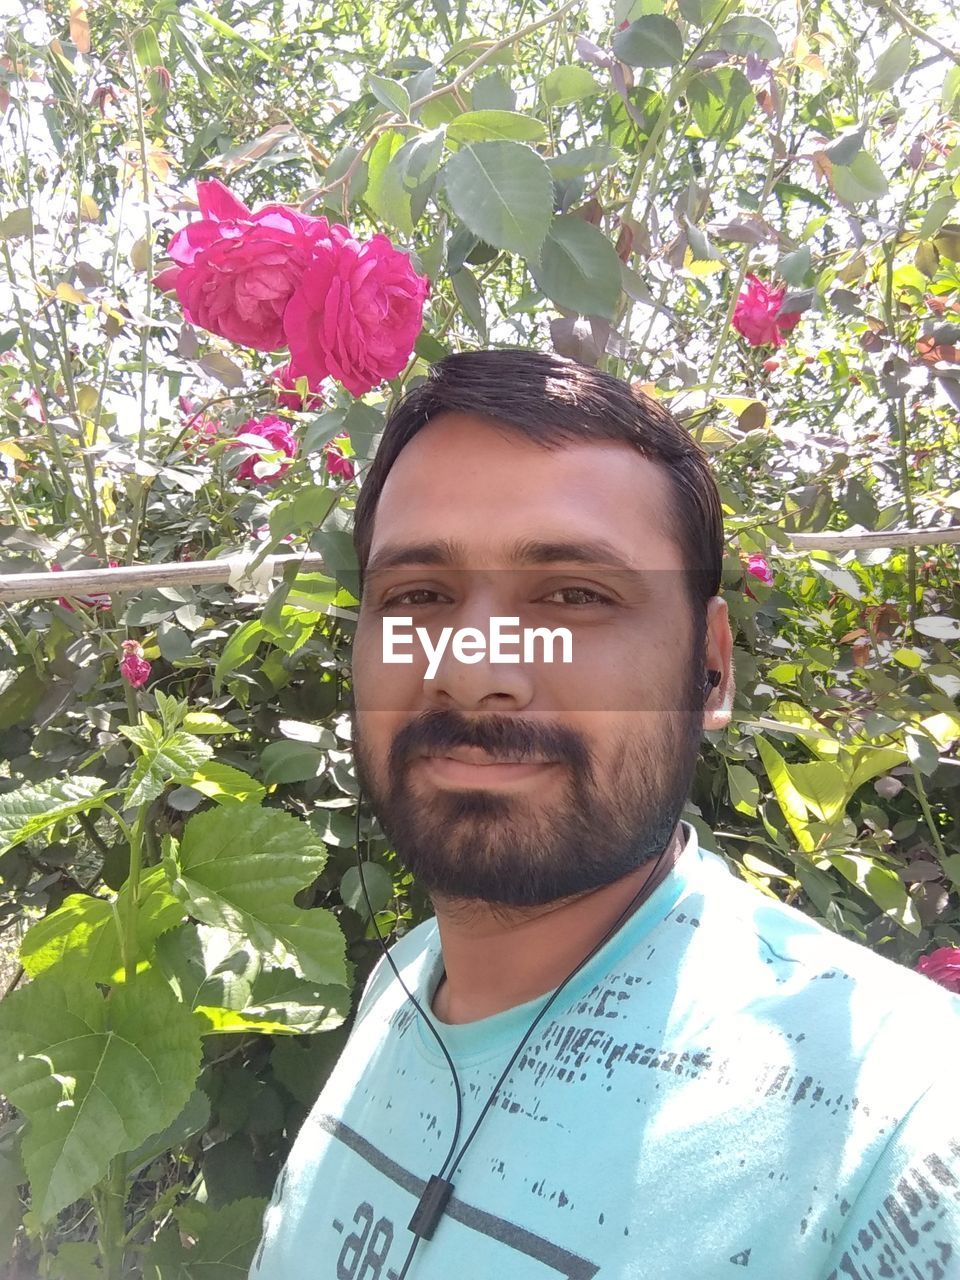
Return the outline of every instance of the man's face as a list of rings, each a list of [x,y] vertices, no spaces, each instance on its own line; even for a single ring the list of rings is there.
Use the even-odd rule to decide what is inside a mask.
[[[663,851],[673,834],[692,779],[703,730],[704,655],[684,588],[680,551],[665,532],[670,483],[660,467],[620,442],[583,442],[545,448],[473,415],[448,413],[431,421],[400,453],[379,498],[354,650],[354,744],[360,781],[402,862],[432,894],[517,906],[546,904],[612,883]],[[571,661],[544,662],[542,645],[516,663],[460,660],[449,642],[429,679],[427,649],[416,641],[402,651],[413,659],[402,666],[384,661],[384,621],[403,617],[407,634],[422,626],[436,650],[442,628],[475,628],[489,637],[493,617],[519,619],[519,628],[568,629]]]

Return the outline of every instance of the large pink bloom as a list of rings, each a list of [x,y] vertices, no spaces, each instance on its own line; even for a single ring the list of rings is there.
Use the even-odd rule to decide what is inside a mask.
[[[154,283],[163,290],[175,289],[187,321],[232,341],[261,350],[273,350],[284,345],[283,313],[312,256],[314,241],[329,233],[327,219],[307,217],[284,205],[270,204],[253,213],[216,179],[196,184],[202,218],[176,232],[166,251],[176,264],[155,276]]]
[[[784,344],[783,333],[791,330],[800,319],[799,311],[777,315],[786,293],[785,286],[778,289],[772,288],[751,273],[747,278],[747,287],[738,297],[732,320],[734,328],[753,346],[772,345],[776,347]]]
[[[249,419],[238,427],[234,433],[239,439],[232,447],[246,446],[255,448],[262,444],[263,452],[252,454],[244,459],[237,470],[235,478],[239,480],[250,480],[256,483],[271,483],[280,478],[289,469],[290,463],[282,463],[274,473],[260,476],[254,468],[263,460],[263,454],[279,451],[292,458],[297,452],[297,443],[289,424],[275,415],[268,415],[261,419]]]
[[[942,946],[929,955],[921,956],[915,967],[917,971],[929,977],[952,992],[960,994],[960,947],[952,946]]]
[[[338,379],[355,397],[364,394],[384,379],[396,376],[406,365],[422,325],[423,304],[431,286],[428,277],[416,274],[408,256],[396,250],[387,236],[378,233],[365,243],[353,239],[347,227],[335,223],[324,240],[314,240],[314,256],[284,313],[283,328],[296,368],[317,380],[327,375]]]

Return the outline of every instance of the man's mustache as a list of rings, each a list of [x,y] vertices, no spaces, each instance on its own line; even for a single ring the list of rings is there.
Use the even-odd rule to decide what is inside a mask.
[[[565,762],[584,773],[591,773],[592,761],[591,752],[582,738],[571,730],[555,724],[537,724],[506,716],[491,716],[480,719],[469,719],[449,709],[424,712],[398,732],[391,747],[389,765],[394,776],[416,757],[461,747],[472,747],[485,751],[492,756],[519,760],[532,759]]]

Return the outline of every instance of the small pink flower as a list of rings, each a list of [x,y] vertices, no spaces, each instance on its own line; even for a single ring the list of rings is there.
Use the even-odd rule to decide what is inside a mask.
[[[109,593],[95,593],[91,595],[77,595],[73,598],[81,604],[99,610],[111,609],[111,597]],[[76,611],[73,606],[65,597],[59,597],[57,603],[62,607],[72,612]],[[63,566],[58,562],[52,562],[51,570],[57,572],[63,571]],[[118,567],[118,561],[112,559],[108,561],[110,567]]]
[[[124,655],[120,663],[120,669],[123,679],[135,689],[143,686],[149,678],[151,670],[151,665],[143,656],[143,649],[139,642],[131,640],[125,640],[121,645]]]
[[[759,579],[769,586],[774,585],[774,576],[771,568],[768,562],[764,556],[758,553],[749,555],[747,567],[747,572],[751,574]]]
[[[430,288],[429,278],[416,273],[408,256],[396,250],[387,236],[377,233],[368,241],[358,242],[342,224],[333,224],[326,236],[315,240],[312,260],[300,279],[283,315],[283,328],[296,369],[317,380],[332,375],[355,396],[361,396],[387,378],[395,377],[406,366],[423,322],[423,305]]]
[[[297,369],[292,360],[270,371],[269,380],[277,388],[279,405],[294,411],[319,412],[324,406],[325,402],[321,387],[320,380],[309,378],[307,374]],[[298,379],[308,377],[308,388],[313,394],[309,394],[305,400],[297,393],[296,386]]]
[[[949,991],[960,994],[960,946],[942,946],[929,955],[920,957],[914,969],[943,986]]]
[[[263,454],[277,452],[293,457],[297,450],[297,443],[289,424],[275,415],[269,415],[261,419],[250,418],[236,429],[232,447],[262,448],[262,452],[256,452],[245,458],[235,473],[237,480],[249,480],[255,483],[271,483],[280,478],[289,468],[289,463],[279,463],[276,470],[267,474],[268,464],[264,464]],[[257,466],[262,466],[262,473],[257,471]]]
[[[773,289],[751,273],[747,278],[747,287],[738,297],[732,320],[734,328],[753,346],[772,345],[776,347],[784,344],[782,333],[791,331],[800,319],[799,311],[777,315],[786,293],[785,287]]]
[[[222,425],[221,420],[206,414],[197,415],[198,406],[191,397],[180,395],[178,399],[179,406],[189,421],[187,429],[181,441],[181,446],[186,453],[193,455],[196,461],[204,461],[208,456],[206,446],[219,439]]]
[[[345,435],[338,435],[325,447],[323,452],[328,474],[332,476],[341,476],[348,481],[353,481],[355,474],[355,467],[353,461],[342,452],[341,443],[349,442],[349,437]]]
[[[154,282],[161,290],[175,290],[187,321],[239,344],[268,351],[284,346],[283,314],[313,255],[313,242],[326,236],[330,228],[326,218],[311,218],[281,204],[267,205],[253,213],[217,179],[197,183],[197,196],[202,217],[176,232],[166,249],[175,264],[156,275]]]

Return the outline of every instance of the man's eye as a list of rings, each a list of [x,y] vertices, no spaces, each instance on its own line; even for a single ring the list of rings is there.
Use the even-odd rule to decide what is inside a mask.
[[[543,599],[550,602],[562,603],[574,605],[595,604],[607,604],[611,603],[609,598],[594,590],[577,586],[572,586],[558,589]],[[555,596],[563,596],[567,598],[559,601],[553,601]]]
[[[428,589],[412,589],[396,594],[384,601],[381,607],[385,609],[397,607],[409,607],[434,603],[439,597],[439,593]]]

